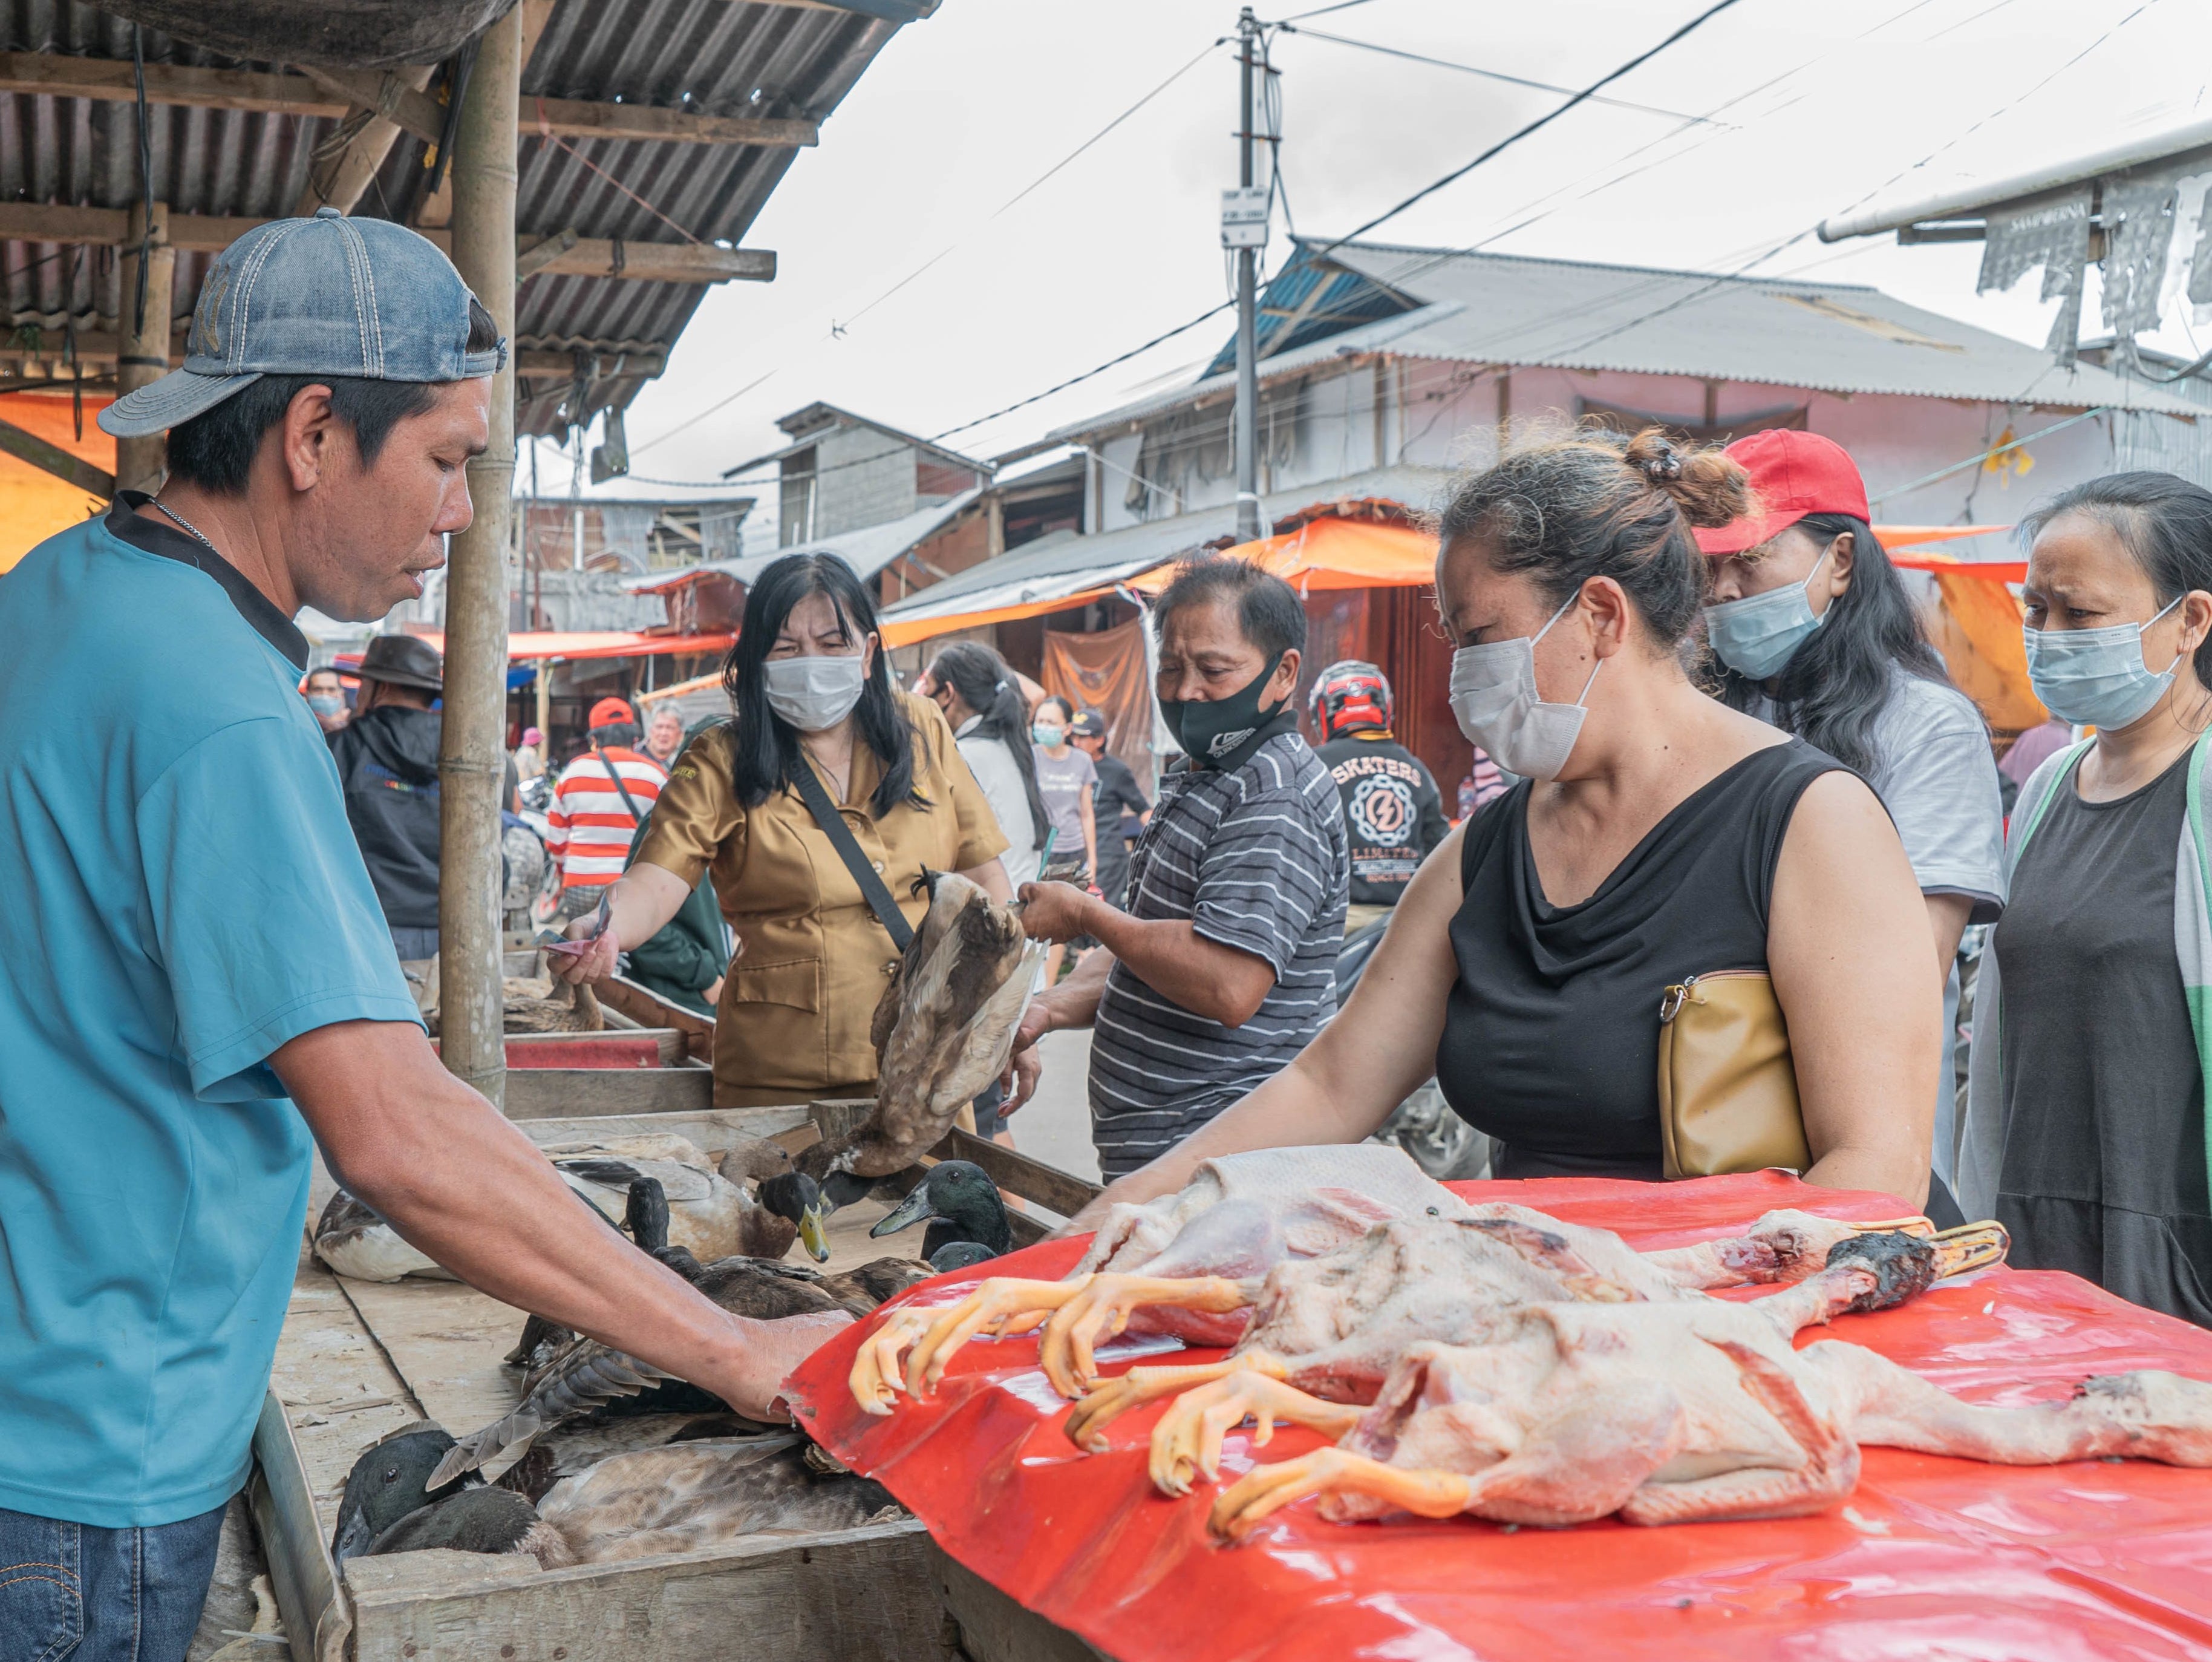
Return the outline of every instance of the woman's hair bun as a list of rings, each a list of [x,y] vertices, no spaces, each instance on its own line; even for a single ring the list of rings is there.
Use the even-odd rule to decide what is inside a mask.
[[[1747,471],[1717,446],[1677,446],[1661,428],[1647,427],[1629,439],[1622,460],[1655,489],[1667,493],[1691,526],[1712,529],[1730,523],[1751,512],[1752,500]]]

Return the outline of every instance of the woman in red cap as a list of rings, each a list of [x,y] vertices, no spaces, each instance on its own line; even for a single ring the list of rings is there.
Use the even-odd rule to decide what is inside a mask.
[[[1954,960],[1964,928],[1996,921],[2004,898],[2002,796],[1987,726],[1975,704],[1951,683],[1940,656],[1925,637],[1903,581],[1871,531],[1866,487],[1848,454],[1831,440],[1803,430],[1766,430],[1735,441],[1724,453],[1747,470],[1754,509],[1726,526],[1695,533],[1712,568],[1711,602],[1704,609],[1708,645],[1718,663],[1723,702],[1784,728],[1850,766],[1875,787],[1896,825],[1926,904],[1936,961],[1945,982],[1944,1065],[1939,1076],[1932,1166],[1939,1184],[1953,1180],[1956,1141],[1953,1049],[1960,990]],[[1931,1215],[1954,1223],[1948,1192],[1931,1192]]]

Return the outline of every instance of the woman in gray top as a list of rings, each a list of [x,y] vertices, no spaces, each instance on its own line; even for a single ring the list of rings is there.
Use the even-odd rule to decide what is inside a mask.
[[[2022,788],[2009,829],[2010,904],[1984,959],[1961,1188],[1970,1209],[1989,1208],[2011,1231],[2014,1266],[2070,1270],[2137,1303],[2212,1326],[2212,1200],[2208,1200],[2206,1014],[2212,991],[2212,897],[2204,852],[2206,734],[2212,711],[2212,492],[2165,473],[2113,474],[2072,489],[2029,516],[2025,644],[2033,688],[2056,717],[2097,728],[2096,736],[2051,756]]]
[[[1771,429],[1735,441],[1725,453],[1745,467],[1759,507],[1731,525],[1696,533],[1712,569],[1711,602],[1705,610],[1708,643],[1720,664],[1723,700],[1795,734],[1858,772],[1879,794],[1901,837],[1929,917],[1932,952],[1945,988],[1943,1064],[1938,1078],[1929,1215],[1957,1223],[1946,1186],[1954,1176],[1954,1043],[1960,985],[1954,960],[1966,926],[1995,922],[2003,909],[2003,808],[1994,752],[1979,709],[1950,681],[1942,659],[1924,636],[1904,583],[1871,531],[1866,488],[1848,452],[1813,432]]]

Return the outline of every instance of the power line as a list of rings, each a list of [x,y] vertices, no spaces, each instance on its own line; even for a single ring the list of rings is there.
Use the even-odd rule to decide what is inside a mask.
[[[937,442],[955,433],[964,431],[1009,414],[1098,375],[1194,327],[1234,306],[1234,300],[1225,300],[1186,322],[1152,338],[1148,341],[1075,376],[1070,377],[1037,393],[1027,397],[985,416],[944,430],[932,436],[931,442]]]
[[[1322,253],[1367,234],[1430,196],[1457,181],[1500,153],[1546,126],[1697,30],[1710,19],[1737,3],[1737,0],[1718,0],[1653,46],[1636,56],[1575,94],[1565,102],[1490,146],[1468,162],[1435,180],[1320,250]]]
[[[1283,32],[1411,62],[1448,70],[1531,89],[1561,94],[1571,94],[1574,89],[1443,58],[1316,30],[1300,28],[1286,21],[1276,27]],[[1695,123],[1708,119],[1634,101],[1600,97],[1590,101],[1680,121]]]
[[[811,343],[808,350],[838,337],[859,320],[927,272],[961,247],[966,237],[995,222],[1140,111],[1218,48],[1220,40],[1211,41],[1165,78],[1133,101],[1082,143],[963,234],[881,292],[817,340]],[[649,449],[724,409],[789,366],[793,360],[787,359],[746,385],[651,439],[632,447],[633,456]]]

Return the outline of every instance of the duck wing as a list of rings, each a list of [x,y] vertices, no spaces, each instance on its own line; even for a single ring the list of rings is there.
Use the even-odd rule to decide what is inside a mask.
[[[441,1484],[513,1452],[525,1450],[544,1432],[588,1412],[669,1383],[683,1384],[675,1376],[592,1339],[583,1338],[560,1353],[537,1377],[526,1380],[525,1399],[507,1415],[459,1440],[440,1465],[434,1482]],[[845,1309],[846,1306],[823,1288],[820,1276],[797,1265],[734,1257],[704,1266],[694,1282],[718,1307],[763,1321]]]
[[[858,1316],[867,1314],[881,1304],[937,1274],[927,1263],[899,1257],[884,1257],[823,1279],[823,1288]]]

